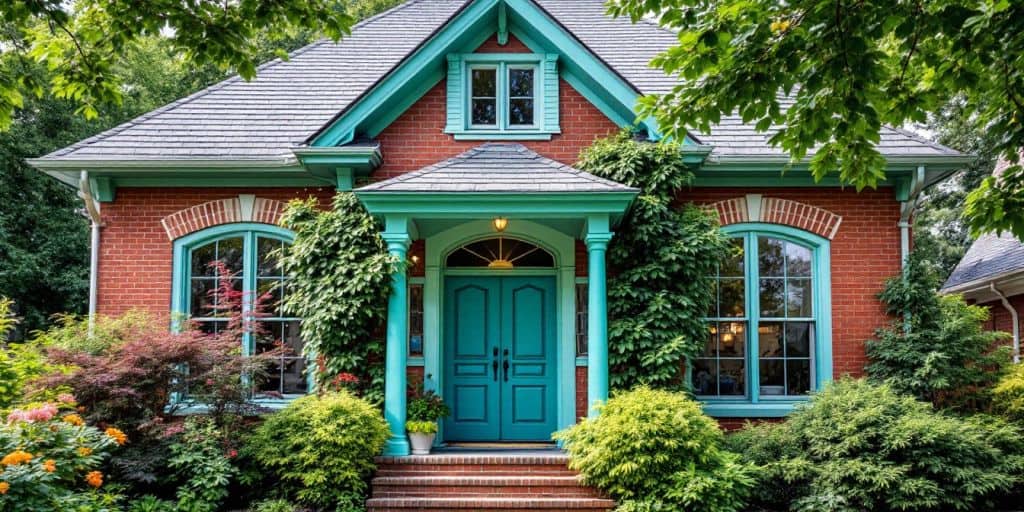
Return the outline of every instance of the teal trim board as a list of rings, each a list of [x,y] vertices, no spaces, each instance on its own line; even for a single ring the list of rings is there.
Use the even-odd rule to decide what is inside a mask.
[[[557,427],[556,289],[554,277],[478,276],[450,276],[445,280],[445,321],[447,326],[445,337],[445,397],[453,412],[445,421],[446,441],[548,441]]]
[[[719,417],[780,417],[789,414],[797,404],[806,402],[806,395],[785,395],[764,392],[761,388],[762,342],[760,333],[762,324],[777,324],[790,321],[811,325],[810,360],[809,365],[811,390],[821,389],[831,379],[833,374],[830,260],[830,242],[823,237],[792,227],[763,223],[742,223],[725,226],[722,231],[729,236],[744,241],[744,315],[736,317],[720,316],[708,320],[715,322],[746,322],[746,332],[744,356],[746,386],[742,396],[723,395],[719,396],[697,395],[705,404],[704,409],[709,415]],[[766,316],[761,310],[761,286],[759,242],[767,237],[810,250],[810,289],[812,309],[810,317],[790,314],[790,305],[779,315]],[[692,378],[692,365],[688,365],[688,380]],[[792,286],[787,276],[785,286]],[[768,281],[779,281],[773,275]],[[789,360],[784,364],[789,372]]]

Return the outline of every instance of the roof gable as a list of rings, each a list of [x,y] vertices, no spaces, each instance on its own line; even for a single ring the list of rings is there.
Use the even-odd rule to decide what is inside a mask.
[[[556,53],[560,55],[560,75],[606,115],[621,125],[633,124],[637,119],[633,109],[642,92],[596,54],[533,0],[471,0],[412,53],[323,127],[305,141],[311,146],[326,147],[343,145],[361,136],[373,138],[443,78],[448,54],[471,53],[497,32],[504,38],[510,32],[535,53]],[[645,122],[650,133],[655,130],[653,121]]]

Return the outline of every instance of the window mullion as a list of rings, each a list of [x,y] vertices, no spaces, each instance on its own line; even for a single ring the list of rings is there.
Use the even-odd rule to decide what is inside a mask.
[[[748,323],[748,376],[750,401],[755,404],[759,402],[760,388],[760,380],[759,376],[760,362],[759,338],[758,334],[760,314],[759,301],[760,279],[758,265],[758,246],[756,233],[749,233],[746,238],[746,246],[744,251],[745,261],[744,259],[745,271],[748,281],[746,288],[746,304]]]
[[[248,325],[252,311],[255,298],[256,282],[257,255],[256,233],[250,232],[244,237],[243,248],[242,302],[243,327],[242,342],[242,356],[250,356],[255,351],[252,331]]]
[[[497,113],[498,118],[497,126],[504,131],[510,128],[508,120],[509,97],[508,80],[508,68],[506,63],[502,62],[497,67],[496,93]]]

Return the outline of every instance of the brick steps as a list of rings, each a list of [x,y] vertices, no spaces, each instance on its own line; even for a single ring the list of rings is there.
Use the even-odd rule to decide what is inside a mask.
[[[368,512],[395,512],[456,510],[460,512],[477,511],[499,512],[504,511],[518,511],[549,512],[570,510],[606,512],[614,508],[614,502],[603,497],[598,491],[580,484],[577,474],[567,468],[567,457],[559,452],[547,453],[486,452],[479,454],[443,453],[434,455],[401,457],[382,457],[377,459],[378,471],[372,482],[372,497],[367,503]]]

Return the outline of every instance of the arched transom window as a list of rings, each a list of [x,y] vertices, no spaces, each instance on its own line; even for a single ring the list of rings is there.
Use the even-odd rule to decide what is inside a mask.
[[[286,315],[280,306],[289,292],[289,276],[285,275],[278,262],[279,251],[291,241],[291,234],[279,228],[260,225],[225,225],[192,234],[176,243],[176,258],[180,277],[174,300],[176,311],[185,312],[204,332],[215,333],[226,327],[228,313],[219,311],[217,306],[225,299],[218,294],[223,276],[219,275],[215,262],[221,262],[230,274],[231,288],[241,292],[248,305],[257,300],[262,311],[259,319],[260,333],[244,333],[242,343],[243,356],[271,351],[280,344],[286,348],[268,370],[268,378],[253,389],[255,398],[279,398],[303,394],[309,389],[300,330],[300,319]]]
[[[446,261],[447,268],[493,268],[500,269],[523,268],[552,268],[555,264],[553,255],[542,248],[529,242],[509,237],[500,236],[477,241],[461,246],[449,255]]]

